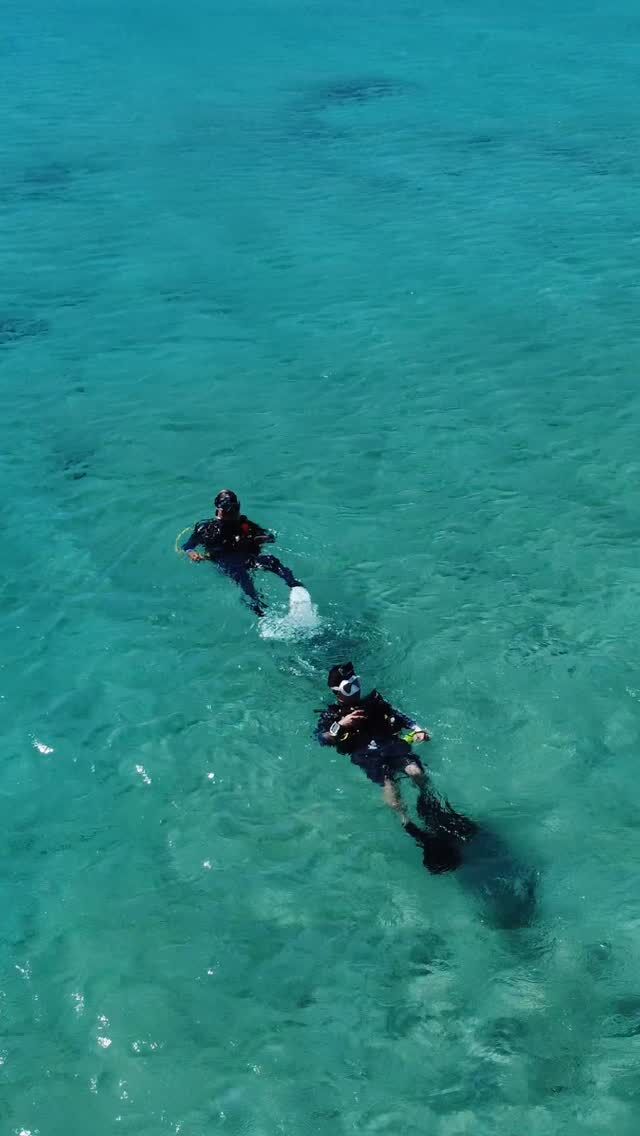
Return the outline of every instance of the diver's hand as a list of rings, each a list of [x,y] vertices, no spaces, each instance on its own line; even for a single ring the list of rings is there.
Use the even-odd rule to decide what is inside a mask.
[[[195,563],[202,561],[206,558],[203,555],[194,550],[189,550],[187,554],[190,560]]]
[[[413,743],[419,743],[426,742],[431,740],[431,736],[426,729],[419,729],[414,731],[412,739]]]
[[[340,719],[338,723],[341,727],[346,728],[357,725],[363,721],[366,717],[366,713],[364,709],[355,709]]]

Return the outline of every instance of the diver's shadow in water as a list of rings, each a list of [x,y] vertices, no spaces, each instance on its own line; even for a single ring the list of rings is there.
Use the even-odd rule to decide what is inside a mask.
[[[502,836],[489,828],[482,826],[463,850],[463,862],[459,875],[460,882],[480,899],[487,921],[499,929],[512,930],[529,926],[535,921],[538,907],[537,896],[538,873],[535,869],[519,860]]]
[[[519,861],[504,838],[485,825],[480,825],[454,810],[448,801],[443,802],[432,790],[419,800],[418,812],[425,826],[424,830],[410,822],[405,830],[422,848],[424,866],[434,875],[456,871],[461,884],[479,899],[486,921],[498,929],[513,930],[533,924],[537,910],[537,871]]]

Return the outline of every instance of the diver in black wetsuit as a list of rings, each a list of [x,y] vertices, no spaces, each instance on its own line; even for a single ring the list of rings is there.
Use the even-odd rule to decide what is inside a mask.
[[[283,579],[290,588],[302,586],[290,570],[274,555],[263,555],[261,550],[264,545],[275,542],[274,535],[250,520],[240,512],[240,502],[232,490],[222,490],[215,499],[215,517],[197,523],[191,535],[182,547],[192,561],[197,562],[207,559],[213,561],[222,572],[232,578],[241,588],[251,609],[260,617],[265,614],[264,604],[255,587],[251,574],[256,568],[271,572]],[[204,555],[197,551],[198,546],[204,548]]]
[[[474,823],[451,808],[448,802],[441,802],[429,784],[423,765],[411,749],[412,744],[431,740],[425,729],[394,708],[375,690],[362,698],[360,681],[351,662],[334,666],[329,673],[328,686],[337,695],[337,701],[321,711],[316,731],[320,744],[333,746],[362,769],[370,780],[382,786],[384,799],[400,816],[405,830],[423,848],[423,862],[432,873],[455,869],[461,862],[460,845],[478,831]],[[409,819],[396,782],[401,775],[407,775],[418,789],[417,811],[428,831],[423,831]]]
[[[375,690],[362,697],[360,680],[351,662],[334,666],[329,673],[328,686],[337,696],[337,701],[320,712],[317,735],[321,744],[334,746],[340,753],[350,756],[352,763],[362,768],[368,778],[383,787],[384,801],[399,813],[405,825],[408,820],[397,785],[397,778],[403,774],[409,777],[422,793],[426,784],[424,767],[411,748],[411,743],[431,740],[428,732],[402,713],[396,710]],[[402,733],[408,734],[411,739],[402,737]]]

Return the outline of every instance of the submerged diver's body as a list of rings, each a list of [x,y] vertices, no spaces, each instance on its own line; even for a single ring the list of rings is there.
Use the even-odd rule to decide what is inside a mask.
[[[271,572],[283,579],[290,588],[302,586],[290,570],[276,556],[262,553],[263,546],[275,541],[274,535],[248,519],[240,510],[240,503],[234,492],[224,489],[215,499],[216,514],[214,518],[196,523],[191,535],[182,547],[192,561],[212,560],[225,575],[230,576],[241,588],[252,610],[259,616],[265,615],[264,605],[255,587],[251,574],[254,570],[259,569]],[[197,551],[198,546],[204,548],[204,555]]]
[[[338,752],[349,756],[352,763],[360,767],[372,782],[382,785],[385,802],[397,812],[407,833],[422,847],[424,864],[432,872],[448,871],[460,865],[461,860],[460,845],[477,831],[474,823],[455,811],[447,802],[443,804],[429,785],[427,775],[421,762],[411,749],[412,743],[430,741],[429,732],[390,705],[376,689],[362,698],[360,682],[351,663],[334,666],[329,674],[328,685],[336,693],[337,701],[320,712],[316,734],[321,744],[333,746]],[[418,788],[417,812],[428,829],[424,832],[410,820],[400,794],[397,782],[402,775],[407,776]]]

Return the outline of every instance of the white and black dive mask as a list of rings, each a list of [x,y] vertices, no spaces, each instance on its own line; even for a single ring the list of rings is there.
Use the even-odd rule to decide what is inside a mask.
[[[332,687],[332,689],[346,699],[353,699],[359,696],[361,692],[361,681],[358,675],[354,674],[344,679],[336,686]]]

